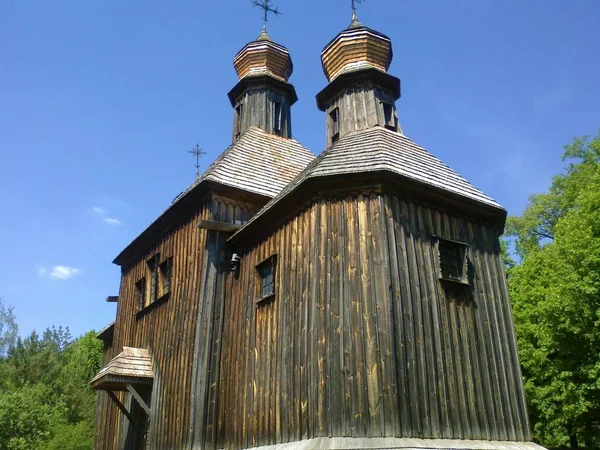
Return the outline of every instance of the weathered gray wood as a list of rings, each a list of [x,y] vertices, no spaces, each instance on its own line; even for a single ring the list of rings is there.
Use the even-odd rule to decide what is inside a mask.
[[[249,128],[254,126],[262,129],[271,134],[278,134],[285,138],[292,138],[291,117],[291,107],[290,100],[287,95],[273,87],[265,87],[259,88],[253,88],[246,90],[238,100],[234,109],[234,123],[233,140],[235,141]],[[281,103],[281,130],[275,131],[273,110],[275,102]],[[237,114],[237,106],[242,105],[243,110],[242,117]]]
[[[455,439],[479,438],[492,440],[527,439],[526,416],[508,300],[497,248],[498,230],[443,213],[427,205],[370,188],[356,190],[342,198],[319,198],[243,253],[237,275],[221,266],[234,249],[226,247],[223,232],[196,228],[199,221],[233,222],[244,209],[219,199],[212,200],[208,210],[187,220],[185,238],[176,233],[166,237],[160,251],[174,256],[173,291],[169,302],[136,322],[133,306],[134,285],[145,265],[125,274],[120,295],[120,314],[131,319],[116,321],[112,355],[125,344],[149,348],[157,368],[150,409],[153,418],[149,443],[154,448],[245,448],[327,436],[382,437],[398,436]],[[474,273],[468,296],[447,289],[437,276],[440,264],[432,235],[466,242]],[[128,433],[119,408],[106,396],[98,405],[108,411],[95,446],[115,450]],[[255,265],[277,253],[276,286],[272,301],[255,305],[261,282]]]
[[[228,233],[232,233],[240,229],[242,225],[230,223],[214,221],[204,220],[199,222],[198,223],[198,228],[207,230],[212,231],[216,231]]]
[[[397,115],[395,101],[391,92],[379,88],[368,82],[362,84],[345,90],[330,103],[326,108],[326,132],[327,146],[331,145],[334,132],[333,123],[330,118],[330,114],[335,108],[339,108],[339,136],[340,138],[352,132],[363,130],[376,126],[385,126],[384,111],[384,104],[388,104],[392,106],[392,115]],[[395,131],[400,131],[400,126],[396,123]]]
[[[150,408],[131,384],[127,384],[126,387],[133,397],[138,403],[146,413],[146,414],[150,416]]]
[[[127,409],[114,393],[115,392],[108,390],[110,391],[106,391],[109,396],[112,400],[117,406],[118,408],[127,418],[130,422],[132,420],[131,416],[128,410]]]

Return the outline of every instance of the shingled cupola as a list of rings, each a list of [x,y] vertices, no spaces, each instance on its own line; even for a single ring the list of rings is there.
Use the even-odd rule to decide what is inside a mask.
[[[269,133],[288,138],[292,138],[291,125],[291,106],[298,100],[294,87],[288,82],[293,70],[293,64],[288,50],[271,39],[264,27],[262,32],[256,40],[247,44],[235,57],[233,63],[239,78],[237,85],[230,91],[228,95],[234,110],[234,120],[233,139],[235,143],[247,129],[253,126],[258,127]]]
[[[401,133],[395,102],[400,96],[400,80],[387,73],[393,57],[391,40],[386,36],[362,25],[354,14],[351,23],[348,28],[337,35],[324,49],[321,54],[323,70],[329,82],[328,86],[317,95],[317,103],[320,110],[326,112],[327,124],[327,146],[331,145],[341,137],[349,133],[377,126],[381,126]]]

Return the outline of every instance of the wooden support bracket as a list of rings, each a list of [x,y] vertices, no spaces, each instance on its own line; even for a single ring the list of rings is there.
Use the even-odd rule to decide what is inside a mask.
[[[233,233],[239,230],[243,226],[239,224],[235,224],[223,222],[203,220],[198,222],[198,228],[213,231],[217,231],[229,233]]]
[[[125,407],[114,393],[113,391],[109,390],[106,391],[113,401],[121,411],[129,420],[129,421],[133,421],[130,414],[126,407]]]
[[[149,417],[150,415],[150,408],[142,398],[131,384],[126,384],[127,389],[146,413]]]

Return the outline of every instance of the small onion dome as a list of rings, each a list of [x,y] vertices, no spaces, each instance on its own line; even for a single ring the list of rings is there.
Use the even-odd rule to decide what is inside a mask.
[[[352,22],[349,28],[341,32],[325,47],[321,54],[323,70],[329,82],[334,81],[340,74],[369,68],[373,68],[386,73],[391,63],[393,55],[391,40],[386,36],[378,32],[363,26],[354,15]]]
[[[235,56],[233,63],[239,79],[240,80],[248,76],[269,75],[285,82],[287,82],[293,71],[293,64],[288,50],[284,47],[274,42],[267,33],[265,27],[257,40],[249,43]]]

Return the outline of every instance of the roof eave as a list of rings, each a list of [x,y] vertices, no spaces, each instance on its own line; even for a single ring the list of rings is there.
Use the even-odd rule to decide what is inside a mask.
[[[325,111],[331,98],[336,97],[340,92],[357,83],[368,81],[375,83],[392,92],[396,101],[401,97],[401,83],[400,79],[375,68],[365,68],[357,70],[343,73],[338,76],[325,87],[322,91],[317,94],[316,99],[319,110]]]
[[[347,195],[348,191],[355,191],[366,185],[373,186],[373,180],[381,185],[381,192],[399,191],[393,187],[403,186],[404,195],[413,199],[418,195],[422,198],[424,202],[437,205],[443,201],[447,209],[461,213],[466,216],[483,220],[502,232],[506,222],[507,212],[504,208],[466,197],[448,190],[440,188],[388,170],[379,170],[371,172],[350,173],[325,176],[309,177],[300,183],[262,214],[249,222],[229,238],[228,242],[241,248],[251,245],[254,241],[247,238],[253,234],[266,235],[290,218],[293,214],[302,209],[317,196],[321,196],[329,191],[331,196],[337,195],[343,197]],[[363,177],[360,183],[348,183],[349,178],[355,181],[359,176]],[[331,190],[332,185],[337,187]],[[255,232],[260,229],[260,233]]]

